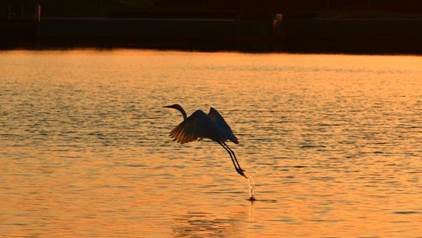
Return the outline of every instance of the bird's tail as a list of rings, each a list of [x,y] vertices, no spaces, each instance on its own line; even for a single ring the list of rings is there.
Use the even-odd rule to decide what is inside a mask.
[[[236,144],[239,144],[238,138],[234,135],[231,135],[229,139],[231,141]]]

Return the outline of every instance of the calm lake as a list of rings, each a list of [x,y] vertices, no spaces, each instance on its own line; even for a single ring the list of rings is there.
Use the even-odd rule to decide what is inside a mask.
[[[0,237],[137,237],[142,238],[195,237],[422,237],[422,56],[384,56],[212,53],[130,50],[97,51],[76,50],[72,51],[10,51],[0,53]],[[207,112],[211,105],[220,111],[239,139],[240,145],[229,144],[236,153],[241,166],[256,179],[256,202],[248,201],[248,182],[236,173],[226,151],[216,143],[205,140],[181,145],[172,141],[168,134],[183,118],[178,112],[162,107],[179,102],[189,114],[200,108]]]

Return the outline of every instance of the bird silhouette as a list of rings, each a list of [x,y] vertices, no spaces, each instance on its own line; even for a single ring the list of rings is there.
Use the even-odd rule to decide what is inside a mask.
[[[209,113],[207,114],[201,110],[198,110],[188,117],[184,109],[178,104],[170,105],[164,107],[167,108],[172,108],[177,110],[183,115],[183,121],[170,132],[170,136],[175,141],[182,144],[206,138],[216,142],[222,146],[229,154],[237,173],[246,178],[248,177],[244,174],[244,170],[241,168],[234,152],[225,142],[228,140],[238,145],[239,141],[232,131],[230,127],[218,111],[211,106]]]

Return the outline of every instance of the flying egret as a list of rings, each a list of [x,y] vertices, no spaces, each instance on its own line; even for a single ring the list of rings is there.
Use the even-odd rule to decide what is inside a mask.
[[[249,178],[244,174],[244,170],[241,168],[234,152],[225,142],[229,140],[236,144],[240,143],[232,131],[230,127],[218,111],[211,106],[209,113],[207,114],[201,110],[198,110],[188,117],[184,109],[178,104],[170,105],[164,107],[167,108],[172,108],[178,110],[182,115],[184,120],[170,132],[170,136],[175,141],[182,144],[205,138],[211,139],[221,145],[229,154],[237,173],[246,178]]]

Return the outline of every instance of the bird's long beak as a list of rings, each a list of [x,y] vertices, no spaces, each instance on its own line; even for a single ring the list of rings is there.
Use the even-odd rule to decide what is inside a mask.
[[[172,108],[172,106],[170,105],[166,105],[168,106],[163,106],[163,108]]]

